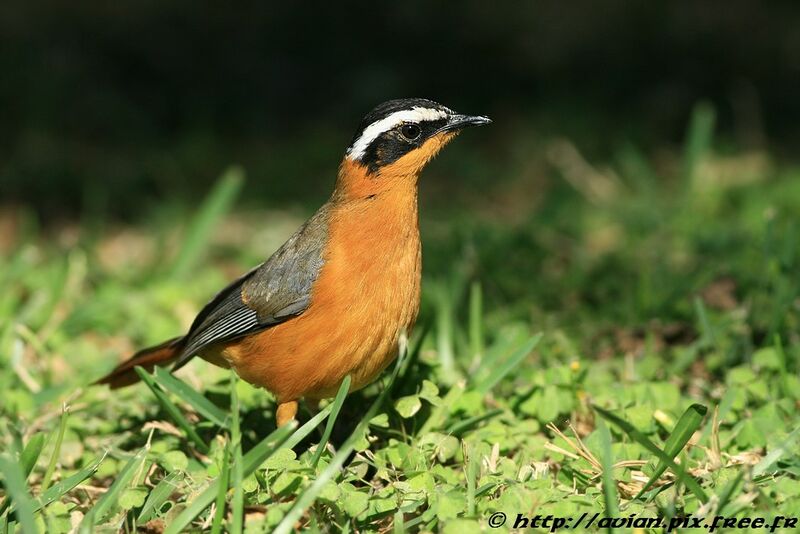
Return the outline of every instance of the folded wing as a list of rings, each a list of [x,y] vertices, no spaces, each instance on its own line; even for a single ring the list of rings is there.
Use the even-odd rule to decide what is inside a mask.
[[[199,313],[185,338],[184,348],[175,364],[174,369],[181,367],[195,355],[211,345],[245,336],[265,329],[303,313],[311,302],[313,285],[324,263],[324,254],[328,239],[328,226],[329,210],[326,204],[265,262],[232,283],[215,296]]]

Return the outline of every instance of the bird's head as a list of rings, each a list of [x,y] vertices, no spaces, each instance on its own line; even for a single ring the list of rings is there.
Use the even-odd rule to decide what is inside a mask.
[[[355,165],[373,180],[384,178],[415,178],[426,164],[445,145],[463,129],[467,127],[487,124],[492,121],[486,117],[463,115],[431,100],[416,98],[392,100],[382,103],[367,114],[361,122],[345,155],[344,166]]]

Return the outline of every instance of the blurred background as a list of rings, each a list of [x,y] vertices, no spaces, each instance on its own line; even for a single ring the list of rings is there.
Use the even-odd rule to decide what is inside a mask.
[[[601,324],[641,326],[662,320],[667,337],[696,336],[679,322],[696,314],[694,296],[712,294],[718,306],[734,308],[753,296],[752,283],[782,291],[750,324],[756,340],[786,328],[796,310],[795,283],[765,280],[763,247],[782,251],[776,272],[788,274],[797,250],[795,210],[800,206],[795,163],[800,132],[800,6],[793,1],[730,0],[722,10],[713,2],[493,2],[401,2],[383,6],[329,3],[298,11],[289,3],[253,2],[199,9],[189,1],[83,2],[78,5],[45,0],[40,2],[4,2],[0,13],[0,198],[1,250],[8,255],[30,239],[62,251],[84,246],[91,262],[129,285],[137,273],[177,260],[201,205],[214,201],[214,187],[222,187],[223,216],[207,229],[211,236],[181,272],[194,274],[207,258],[222,269],[221,281],[267,255],[325,200],[332,187],[337,166],[359,120],[374,105],[391,98],[421,95],[464,112],[490,115],[494,125],[465,134],[433,163],[420,181],[426,276],[433,280],[481,281],[490,307],[534,324],[584,328],[589,313]],[[236,178],[226,186],[218,179],[234,164]]]
[[[152,203],[175,197],[198,198],[228,164],[240,163],[250,175],[247,197],[256,207],[306,201],[315,206],[328,193],[334,169],[361,116],[379,102],[394,97],[425,96],[466,112],[492,114],[498,126],[465,139],[426,179],[425,190],[487,194],[520,158],[536,158],[550,137],[567,136],[592,158],[607,156],[627,141],[645,149],[682,142],[691,109],[701,99],[714,104],[720,138],[739,147],[762,147],[767,141],[790,155],[800,133],[800,32],[797,2],[733,0],[722,10],[713,2],[559,2],[498,2],[489,9],[479,0],[459,3],[402,2],[379,9],[349,4],[319,5],[311,13],[275,2],[246,2],[236,7],[197,9],[190,1],[84,2],[77,6],[46,0],[39,2],[6,2],[0,9],[0,66],[5,74],[0,85],[0,179],[3,201],[29,204],[41,212],[73,215],[92,210],[114,217],[136,218]],[[492,160],[492,173],[459,173],[458,162],[472,154]]]

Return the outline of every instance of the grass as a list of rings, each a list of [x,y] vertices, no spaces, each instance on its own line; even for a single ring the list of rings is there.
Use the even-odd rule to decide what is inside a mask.
[[[275,430],[273,398],[205,362],[194,362],[176,375],[143,373],[144,384],[117,392],[86,386],[134,348],[169,338],[187,327],[200,305],[229,279],[258,261],[301,221],[295,214],[231,210],[243,180],[241,171],[229,170],[192,217],[166,206],[141,226],[85,225],[40,228],[23,209],[5,217],[13,223],[0,266],[0,532],[138,531],[290,532],[299,527],[350,532],[485,532],[491,513],[576,517],[583,514],[800,517],[800,169],[772,161],[765,152],[714,151],[713,109],[699,105],[682,149],[651,158],[629,144],[603,167],[592,167],[569,142],[559,141],[528,157],[546,162],[546,181],[532,184],[527,173],[506,168],[507,177],[483,200],[503,206],[495,211],[450,210],[446,219],[423,215],[426,267],[422,315],[405,358],[379,382],[346,398],[342,393],[316,413],[301,410],[300,424]]]

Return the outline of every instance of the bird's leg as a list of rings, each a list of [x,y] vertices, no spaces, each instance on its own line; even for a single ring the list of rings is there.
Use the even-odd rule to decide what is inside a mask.
[[[276,413],[277,425],[280,427],[288,423],[294,419],[298,409],[298,402],[295,400],[291,401],[285,402],[279,404]]]

